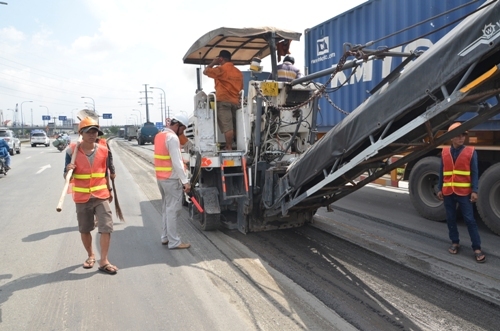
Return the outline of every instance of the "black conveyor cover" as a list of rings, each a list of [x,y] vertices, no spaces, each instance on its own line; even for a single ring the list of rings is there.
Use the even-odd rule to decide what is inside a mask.
[[[349,158],[351,153],[370,135],[379,131],[392,120],[405,115],[410,111],[415,111],[416,106],[429,98],[425,91],[438,91],[442,85],[455,78],[472,64],[491,52],[498,51],[500,39],[500,3],[497,1],[467,18],[418,58],[407,66],[400,76],[390,83],[385,85],[371,96],[308,150],[294,163],[289,168],[286,175],[291,186],[295,188],[305,185],[314,178],[318,176],[323,176],[323,170],[331,167],[339,157]],[[486,1],[482,6],[486,5],[493,1]],[[422,113],[426,109],[420,110],[416,109]]]

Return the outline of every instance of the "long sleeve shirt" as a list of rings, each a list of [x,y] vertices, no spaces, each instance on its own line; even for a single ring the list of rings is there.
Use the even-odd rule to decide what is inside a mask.
[[[243,88],[243,75],[239,69],[235,67],[232,62],[228,62],[213,68],[206,67],[203,74],[215,80],[215,88],[217,101],[224,102],[229,102],[233,104],[239,104],[240,92]]]
[[[479,179],[478,172],[478,160],[477,153],[475,149],[471,159],[470,165],[471,179],[471,184],[472,192],[477,193],[478,191],[478,183]],[[459,155],[465,147],[465,145],[463,145],[455,149],[452,145],[450,150],[454,163]],[[438,190],[441,191],[443,186],[443,169],[444,167],[442,157],[440,167],[438,185]]]
[[[165,143],[169,153],[171,159],[173,170],[171,175],[169,179],[180,179],[183,185],[189,182],[185,170],[181,152],[180,149],[180,144],[178,136],[176,134],[168,134]],[[173,131],[169,129],[165,129],[170,131],[173,133]]]

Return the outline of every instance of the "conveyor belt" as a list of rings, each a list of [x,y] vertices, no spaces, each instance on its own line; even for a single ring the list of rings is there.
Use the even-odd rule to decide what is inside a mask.
[[[366,171],[372,173],[371,180],[388,172],[393,168],[383,162],[385,158],[417,146],[416,151],[435,148],[436,140],[420,147],[424,137],[432,137],[438,130],[446,127],[465,112],[476,111],[480,116],[463,124],[462,130],[472,127],[473,123],[484,121],[498,113],[498,107],[484,107],[484,101],[500,92],[496,90],[499,80],[497,65],[500,58],[500,30],[496,24],[500,19],[500,4],[496,1],[488,1],[484,8],[466,19],[422,55],[408,65],[402,72],[376,92],[291,165],[279,184],[282,193],[267,214],[285,213],[292,208],[309,208],[330,203],[338,198],[356,190],[353,180]]]

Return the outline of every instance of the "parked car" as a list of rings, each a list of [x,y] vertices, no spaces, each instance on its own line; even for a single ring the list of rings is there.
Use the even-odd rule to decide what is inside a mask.
[[[50,140],[45,131],[41,130],[33,130],[31,133],[30,139],[30,143],[32,147],[36,147],[38,145],[43,145],[47,148],[50,144]]]
[[[0,128],[0,139],[4,140],[8,143],[9,147],[9,154],[14,156],[14,152],[19,155],[21,152],[21,143],[19,139],[14,133],[12,130],[4,128]]]

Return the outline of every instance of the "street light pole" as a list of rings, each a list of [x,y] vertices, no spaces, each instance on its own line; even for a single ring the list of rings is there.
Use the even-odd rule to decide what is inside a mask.
[[[165,91],[161,88],[157,87],[149,87],[152,89],[158,89],[162,91],[163,92],[163,96],[164,96],[163,100],[165,107],[165,111],[166,109],[166,95]],[[163,104],[162,107],[162,115],[161,113],[162,124],[165,125],[164,119]],[[168,113],[168,118],[170,117]]]
[[[134,111],[138,111],[140,115],[140,121],[138,121],[142,123],[142,112],[138,109],[131,109]]]
[[[49,115],[49,120],[48,125],[50,122],[50,115],[49,110],[47,106],[40,105],[39,107],[43,107],[47,109],[47,115]],[[45,127],[45,120],[43,120],[43,124]]]
[[[130,114],[134,116],[135,116],[136,120],[136,124],[137,126],[139,121],[137,120],[138,116],[135,114]]]
[[[91,97],[82,96],[81,98],[87,98],[92,100],[93,104],[93,109],[96,113],[95,103],[95,100]]]
[[[25,101],[21,102],[21,107],[20,105],[21,113],[21,135],[24,135],[24,120],[23,113],[22,109],[23,103],[30,102],[34,102],[32,101]]]

